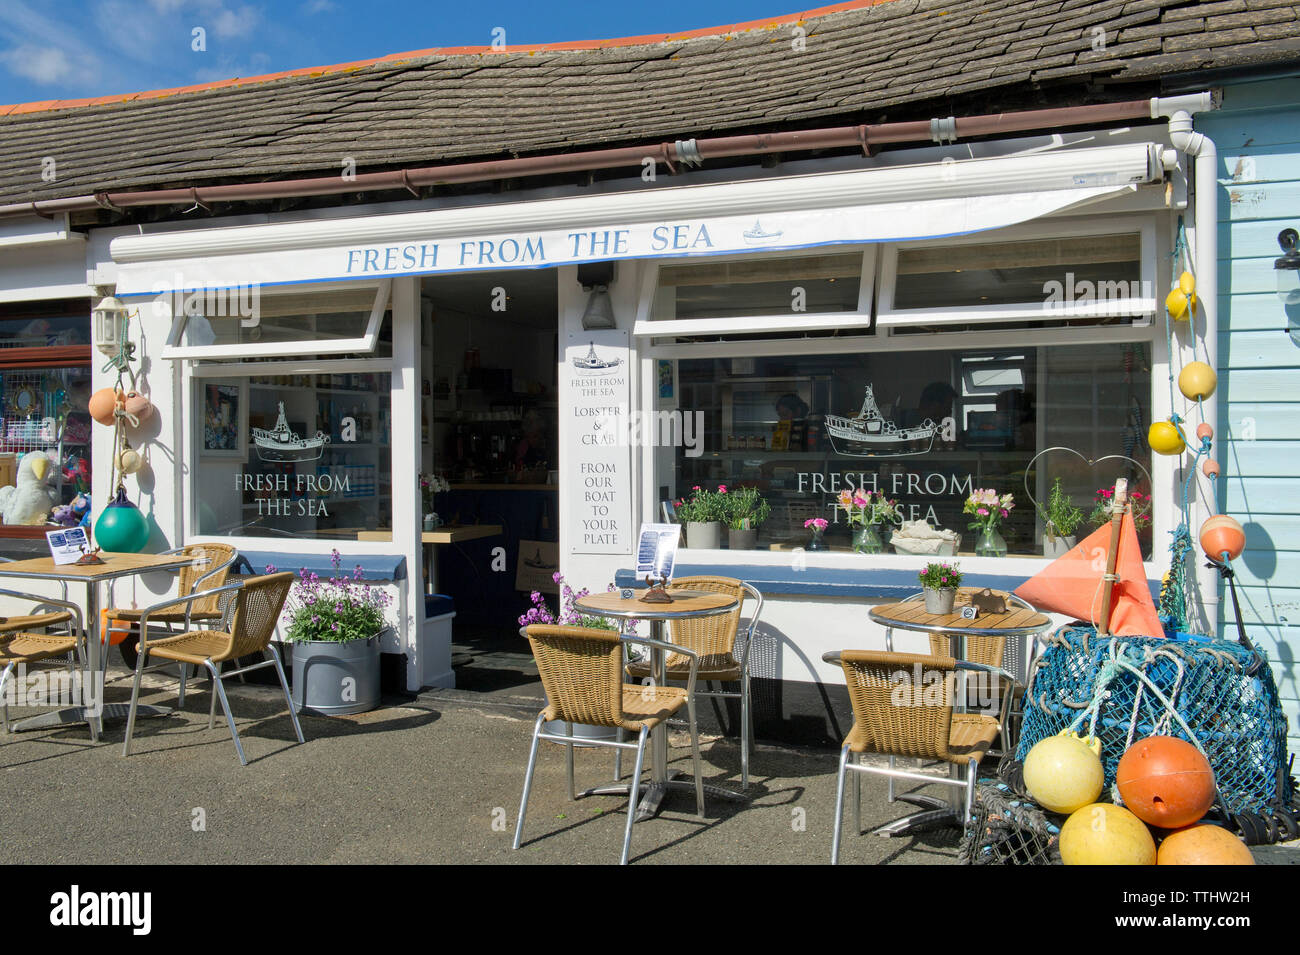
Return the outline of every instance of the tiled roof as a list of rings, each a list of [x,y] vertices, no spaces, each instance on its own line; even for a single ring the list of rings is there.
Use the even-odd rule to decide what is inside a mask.
[[[1080,102],[1080,84],[1090,85],[1092,99],[1125,98],[1123,83],[1209,68],[1264,65],[1300,60],[1300,27],[1295,0],[1101,0],[860,0],[803,14],[688,35],[505,50],[436,50],[187,89],[83,101],[0,107],[0,204],[131,189],[339,174],[349,158],[360,172],[403,166],[562,152],[755,130],[869,121],[934,105],[939,113],[1005,94],[1052,105]],[[42,179],[44,157],[55,159],[53,181]]]

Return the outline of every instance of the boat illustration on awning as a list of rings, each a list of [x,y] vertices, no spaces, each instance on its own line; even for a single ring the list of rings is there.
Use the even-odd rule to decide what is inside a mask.
[[[270,462],[295,462],[316,460],[322,457],[325,447],[330,441],[330,436],[318,430],[314,437],[303,438],[291,429],[287,423],[283,401],[278,406],[278,418],[273,429],[250,428],[259,460]]]

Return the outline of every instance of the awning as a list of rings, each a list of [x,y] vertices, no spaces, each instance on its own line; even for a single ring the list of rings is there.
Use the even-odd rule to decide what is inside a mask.
[[[944,237],[1009,226],[1081,205],[1164,178],[1163,149],[1153,143],[1113,146],[739,182],[689,186],[384,215],[127,236],[113,240],[110,253],[119,264],[117,294],[130,295],[259,284],[270,285],[472,271],[550,267],[587,261],[719,255]]]

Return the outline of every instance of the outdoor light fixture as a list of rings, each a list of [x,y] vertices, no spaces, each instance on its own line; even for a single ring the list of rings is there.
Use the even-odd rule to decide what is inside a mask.
[[[1279,232],[1277,241],[1285,255],[1275,260],[1274,267],[1276,273],[1278,297],[1285,306],[1300,306],[1300,251],[1297,246],[1300,235],[1295,229],[1288,228]]]
[[[612,329],[617,327],[616,321],[608,288],[614,277],[615,264],[611,261],[582,264],[578,266],[578,282],[590,295],[582,319],[583,330],[604,329]]]
[[[92,310],[94,337],[94,342],[98,350],[107,357],[114,357],[120,352],[127,339],[126,333],[129,310],[115,297],[110,295],[102,299]]]

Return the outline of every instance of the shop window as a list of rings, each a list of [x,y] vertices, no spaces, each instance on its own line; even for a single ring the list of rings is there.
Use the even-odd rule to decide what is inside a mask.
[[[321,285],[285,288],[252,286],[165,295],[159,304],[175,316],[162,357],[197,359],[300,356],[307,351],[318,355],[369,354],[391,355],[391,344],[386,352],[378,330],[389,305],[389,282],[377,285]]]
[[[900,520],[919,520],[961,534],[960,552],[970,555],[976,539],[962,505],[972,490],[986,486],[1015,496],[1016,506],[1003,529],[1011,555],[1042,555],[1041,526],[1025,493],[1025,470],[1039,450],[1057,446],[1075,449],[1088,460],[1121,453],[1151,469],[1144,428],[1150,420],[1151,372],[1147,343],[1081,343],[1014,348],[908,350],[677,360],[675,399],[661,400],[658,409],[699,415],[699,440],[657,457],[661,469],[656,482],[675,500],[696,485],[757,486],[773,506],[772,516],[760,530],[759,547],[791,548],[808,542],[802,522],[817,515],[831,522],[827,537],[833,547],[849,549],[851,533],[834,501],[846,487],[879,490],[900,503]],[[1030,486],[1041,501],[1057,476],[1077,507],[1091,513],[1097,488],[1125,472],[1122,464],[1096,473],[1071,454],[1044,455],[1030,475]],[[1139,492],[1151,494],[1146,472],[1135,467],[1128,475]],[[1149,519],[1139,533],[1148,556],[1153,545]]]
[[[41,538],[54,509],[61,508],[60,516],[70,521],[71,505],[79,493],[89,493],[91,477],[90,419],[86,410],[91,391],[90,301],[79,299],[0,306],[0,522],[0,538]],[[24,466],[24,457],[32,460],[46,459],[42,467]]]

